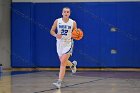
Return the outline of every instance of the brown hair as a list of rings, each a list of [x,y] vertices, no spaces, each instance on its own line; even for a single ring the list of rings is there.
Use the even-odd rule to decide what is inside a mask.
[[[71,13],[71,9],[68,7],[63,7],[62,12],[65,8],[70,10]]]

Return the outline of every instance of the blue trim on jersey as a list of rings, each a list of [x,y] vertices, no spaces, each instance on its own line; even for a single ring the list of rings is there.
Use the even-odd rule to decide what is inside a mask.
[[[67,51],[69,52],[64,53],[66,54],[70,52],[70,50],[72,54],[74,43],[73,38],[71,42],[71,48]]]

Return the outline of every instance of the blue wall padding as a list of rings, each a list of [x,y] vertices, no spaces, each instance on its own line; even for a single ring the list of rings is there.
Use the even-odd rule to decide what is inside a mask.
[[[75,41],[73,56],[69,59],[78,61],[78,67],[140,67],[140,26],[140,2],[98,2],[76,3],[23,3],[12,3],[12,9],[11,7],[12,12],[11,16],[12,18],[11,23],[11,66],[14,67],[59,67],[59,59],[57,55],[56,48],[56,42],[55,38],[51,36],[49,32],[53,23],[55,19],[61,17],[61,12],[63,7],[67,6],[71,8],[72,12],[71,17],[73,19],[77,22],[78,28],[81,28],[84,32],[84,38],[80,41]],[[111,49],[117,49],[117,54],[111,54]],[[117,28],[117,32],[110,32],[111,27]]]

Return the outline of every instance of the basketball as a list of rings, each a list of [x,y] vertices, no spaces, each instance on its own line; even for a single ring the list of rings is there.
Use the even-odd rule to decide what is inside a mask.
[[[72,38],[75,40],[81,40],[83,37],[83,31],[82,30],[78,28],[79,29],[74,29],[72,32]]]

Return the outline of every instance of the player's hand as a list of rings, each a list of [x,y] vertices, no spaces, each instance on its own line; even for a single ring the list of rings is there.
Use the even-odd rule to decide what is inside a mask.
[[[62,35],[61,34],[57,34],[56,37],[57,39],[61,39],[62,37]]]

